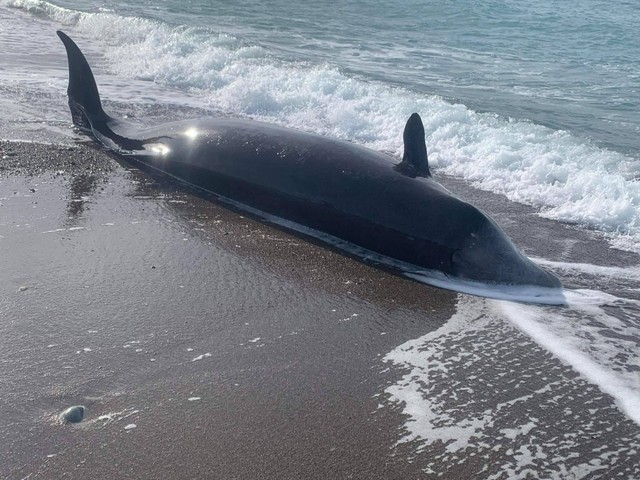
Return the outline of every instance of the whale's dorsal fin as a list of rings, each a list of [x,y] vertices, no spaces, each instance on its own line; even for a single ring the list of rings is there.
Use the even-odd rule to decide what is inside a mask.
[[[401,163],[397,165],[397,169],[402,173],[411,176],[431,177],[428,162],[424,127],[421,118],[417,113],[413,113],[408,120],[405,127],[403,135],[404,145],[404,154]]]
[[[76,44],[65,34],[61,31],[57,31],[57,34],[64,44],[67,52],[69,71],[69,82],[67,91],[70,109],[72,114],[72,118],[75,125],[82,129],[92,129],[92,122],[103,122],[109,119],[102,107],[96,83],[90,67],[86,59]]]

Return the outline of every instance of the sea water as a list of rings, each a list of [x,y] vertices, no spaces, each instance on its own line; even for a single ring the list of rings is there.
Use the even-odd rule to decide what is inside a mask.
[[[247,117],[351,141],[401,157],[403,124],[412,112],[419,112],[425,124],[429,161],[437,175],[446,174],[467,180],[475,187],[505,195],[509,200],[534,206],[541,216],[595,232],[612,247],[640,253],[640,36],[640,10],[633,1],[532,2],[519,0],[501,1],[358,0],[338,2],[159,0],[135,2],[0,0],[0,134],[1,138],[60,142],[73,141],[65,96],[67,78],[66,55],[54,31],[61,28],[80,44],[94,70],[107,111],[137,121],[156,122],[210,114]],[[639,423],[640,376],[639,266],[597,267],[587,258],[578,263],[537,259],[569,283],[583,288],[567,292],[569,308],[528,307],[524,310],[490,300],[484,304],[485,318],[512,324],[615,400],[621,411]],[[463,299],[459,311],[441,336],[468,332]],[[407,365],[400,347],[387,358]],[[415,363],[431,361],[426,347]],[[389,392],[401,400],[403,386]],[[421,399],[424,412],[429,409],[429,401]],[[435,332],[423,341],[434,342]]]
[[[104,98],[125,103],[128,109],[151,102],[175,116],[170,104],[203,108],[231,115],[245,116],[345,139],[400,156],[402,126],[412,111],[420,112],[425,123],[430,162],[438,171],[470,180],[475,186],[506,195],[508,199],[536,206],[544,216],[601,230],[617,246],[640,252],[640,51],[637,47],[640,13],[633,2],[610,4],[594,1],[564,6],[551,2],[440,2],[397,0],[392,1],[308,2],[189,1],[115,2],[1,0],[0,26],[3,42],[0,76],[4,110],[17,110],[11,131],[24,138],[30,120],[59,120],[60,93],[65,89],[64,54],[54,35],[55,28],[66,30],[90,56],[96,73],[107,76],[99,82]],[[38,108],[23,105],[53,94],[51,100],[37,100]]]

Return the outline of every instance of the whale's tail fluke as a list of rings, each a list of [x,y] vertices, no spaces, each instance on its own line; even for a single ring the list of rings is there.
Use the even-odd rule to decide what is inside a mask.
[[[92,125],[96,122],[103,122],[109,119],[106,113],[103,111],[97,87],[92,71],[85,57],[76,44],[65,34],[61,31],[56,31],[63,43],[67,53],[69,70],[68,99],[74,125],[84,130],[92,130]]]
[[[113,118],[104,112],[93,73],[85,57],[77,45],[64,32],[56,31],[66,48],[69,69],[68,100],[73,122],[78,128],[92,135],[100,142],[108,148],[122,153],[143,150],[146,143],[151,143],[158,140],[157,138],[141,139],[129,138],[115,132],[120,128],[126,127],[127,123],[121,120]]]

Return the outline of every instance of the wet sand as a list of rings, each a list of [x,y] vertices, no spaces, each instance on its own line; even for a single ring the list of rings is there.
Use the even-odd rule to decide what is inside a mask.
[[[404,441],[407,417],[400,404],[389,401],[389,390],[410,370],[383,358],[397,346],[441,328],[461,307],[481,310],[482,301],[405,280],[223,206],[189,188],[137,170],[88,145],[64,146],[0,142],[0,410],[0,478],[270,478],[385,478],[514,478],[503,466],[531,442],[527,435],[514,434],[510,444],[490,442],[490,428],[508,428],[529,414],[548,427],[536,433],[539,445],[557,442],[566,471],[599,458],[601,446],[619,453],[605,465],[608,477],[598,477],[598,470],[589,478],[631,478],[640,468],[633,450],[640,431],[604,396],[508,324],[497,324],[474,336],[467,328],[434,342],[435,355],[453,355],[480,344],[477,335],[491,335],[500,349],[483,353],[482,370],[454,369],[435,384],[433,395],[442,398],[442,389],[464,386],[476,392],[466,399],[450,397],[452,411],[469,402],[480,417],[488,402],[510,402],[542,389],[533,401],[520,402],[488,427],[482,441],[471,442],[466,455],[448,456],[447,441]],[[572,261],[589,252],[591,263],[624,264],[637,257],[608,249],[597,237],[535,217],[532,209],[504,202],[501,197],[465,188],[466,198],[488,210],[530,255]],[[61,425],[55,416],[71,405],[85,405],[87,414],[81,423]],[[551,459],[531,458],[529,479],[561,470]],[[445,184],[454,191],[465,186],[448,179]],[[545,386],[552,382],[559,386],[546,397]],[[576,432],[570,445],[559,437]]]

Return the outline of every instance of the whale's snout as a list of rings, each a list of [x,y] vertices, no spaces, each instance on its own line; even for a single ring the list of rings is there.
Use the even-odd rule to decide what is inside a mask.
[[[469,236],[453,254],[451,259],[453,270],[458,277],[484,283],[520,286],[530,286],[546,288],[561,289],[561,282],[557,277],[539,267],[520,251],[493,221],[487,217]]]

